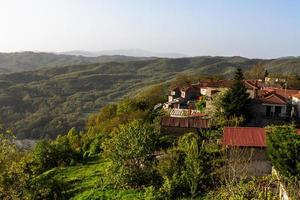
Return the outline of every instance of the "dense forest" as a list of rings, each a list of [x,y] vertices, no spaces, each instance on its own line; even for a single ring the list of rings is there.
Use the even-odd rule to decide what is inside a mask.
[[[106,56],[91,58],[79,56],[70,56],[42,53],[23,52],[23,53],[0,54],[0,66],[6,73],[0,74],[0,122],[16,134],[18,138],[54,138],[58,135],[64,133],[71,128],[82,129],[85,125],[88,114],[96,112],[105,105],[117,101],[126,96],[130,96],[134,92],[145,89],[151,85],[159,83],[166,83],[179,75],[193,75],[194,79],[201,75],[219,75],[224,78],[230,78],[234,69],[239,66],[245,71],[254,65],[260,63],[270,72],[289,75],[300,74],[300,58],[291,57],[270,60],[250,59],[239,57],[198,57],[173,59],[163,58],[140,58],[121,56]],[[8,73],[6,71],[18,71]]]

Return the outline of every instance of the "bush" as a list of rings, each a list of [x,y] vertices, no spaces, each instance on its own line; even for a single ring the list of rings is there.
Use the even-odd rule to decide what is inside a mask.
[[[83,156],[80,150],[75,143],[76,139],[72,141],[73,135],[69,133],[68,135],[63,136],[59,136],[56,140],[52,141],[48,141],[44,140],[39,142],[36,146],[32,153],[33,153],[33,159],[31,164],[35,174],[39,174],[43,172],[58,166],[65,166],[74,165],[82,160]]]
[[[32,179],[29,184],[28,188],[29,188],[30,199],[41,200],[61,200],[68,199],[65,195],[63,191],[65,191],[65,186],[63,183],[56,180],[50,177],[50,175],[41,175],[37,177]]]
[[[296,135],[296,130],[294,126],[275,126],[271,127],[268,127],[267,132],[267,149],[269,157],[274,167],[283,175],[287,177],[295,176],[300,177],[300,135]]]
[[[214,171],[218,164],[217,156],[219,156],[219,150],[212,145],[201,140],[196,134],[192,133],[188,133],[179,138],[178,146],[173,148],[168,151],[166,155],[160,158],[157,168],[158,171],[165,181],[159,191],[161,199],[170,199],[186,197],[193,197],[198,196],[200,192],[204,192],[214,185],[215,178],[214,175]]]
[[[153,159],[154,150],[156,149],[158,141],[158,133],[153,126],[144,123],[140,120],[136,120],[126,125],[120,125],[118,129],[113,135],[113,137],[107,141],[104,145],[104,153],[112,162],[111,168],[109,169],[108,173],[112,179],[115,185],[122,186],[138,187],[143,185],[147,185],[151,184],[155,181],[157,177],[155,173],[152,169]]]

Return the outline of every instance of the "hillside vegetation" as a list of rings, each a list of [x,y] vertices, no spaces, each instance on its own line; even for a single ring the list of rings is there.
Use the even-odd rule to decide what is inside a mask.
[[[47,67],[65,66],[70,65],[81,64],[94,63],[98,63],[116,61],[124,61],[143,60],[147,60],[152,58],[136,57],[125,56],[117,55],[104,56],[94,57],[88,57],[69,55],[63,55],[51,53],[46,53],[24,52],[18,52],[14,53],[0,53],[0,73],[16,72],[23,71],[34,70]]]
[[[121,56],[112,56],[93,58],[60,55],[41,53],[24,52],[26,53],[4,54],[7,59],[3,61],[3,55],[0,55],[0,67],[6,66],[5,69],[15,69],[20,72],[0,74],[0,121],[7,128],[12,129],[19,138],[53,138],[60,134],[64,133],[71,128],[75,127],[79,129],[83,128],[86,119],[89,113],[95,112],[108,103],[114,102],[137,91],[154,84],[167,82],[179,74],[193,75],[195,78],[198,75],[220,75],[226,78],[230,78],[236,67],[240,67],[245,71],[259,62],[264,64],[269,71],[274,72],[283,72],[287,73],[300,74],[300,58],[285,58],[274,60],[268,60],[250,59],[239,57],[201,57],[170,59],[164,58],[137,58]],[[116,61],[108,62],[103,62],[111,59]],[[33,71],[21,71],[30,69]]]

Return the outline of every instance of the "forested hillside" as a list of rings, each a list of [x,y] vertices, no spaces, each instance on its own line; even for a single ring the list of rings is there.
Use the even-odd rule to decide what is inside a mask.
[[[231,77],[232,73],[236,67],[240,67],[244,70],[248,69],[259,62],[262,62],[270,72],[283,72],[287,73],[300,74],[300,58],[286,58],[274,60],[266,60],[250,59],[239,57],[199,57],[174,59],[158,58],[147,59],[143,58],[134,58],[118,56],[109,58],[118,60],[113,62],[100,62],[99,58],[89,58],[72,56],[68,57],[63,56],[62,60],[43,59],[45,54],[27,53],[31,56],[27,57],[24,52],[22,64],[23,67],[26,60],[32,64],[33,68],[39,68],[36,70],[11,73],[7,73],[0,75],[0,121],[7,128],[12,129],[19,138],[54,138],[56,135],[64,133],[72,127],[83,128],[86,119],[88,114],[97,111],[103,106],[109,103],[114,102],[125,96],[150,85],[163,82],[164,83],[173,78],[178,74],[187,74],[195,76],[200,75],[221,75],[225,78]],[[12,68],[20,70],[21,69],[10,61]],[[0,66],[5,66],[5,62],[0,59]],[[76,64],[76,63],[86,62],[83,64]],[[23,69],[33,69],[24,67]],[[63,65],[71,64],[67,66]]]
[[[69,55],[65,55],[50,53],[46,53],[24,52],[18,52],[14,53],[0,53],[0,73],[15,72],[34,70],[47,67],[65,66],[79,64],[98,63],[116,61],[125,61],[144,60],[148,60],[153,58],[135,57],[123,56],[119,55],[92,57],[88,57]]]

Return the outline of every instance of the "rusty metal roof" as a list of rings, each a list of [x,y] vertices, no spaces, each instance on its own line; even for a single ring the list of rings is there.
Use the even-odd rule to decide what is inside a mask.
[[[222,142],[223,146],[228,146],[247,147],[266,147],[266,143],[265,130],[264,128],[254,127],[225,127],[224,129]]]
[[[172,127],[189,128],[209,128],[209,119],[204,119],[197,117],[180,118],[176,117],[162,117],[161,121],[161,125],[165,127]]]
[[[246,147],[259,147],[263,148],[266,147],[266,137],[265,128],[255,127],[225,127],[223,133],[223,137],[222,142],[223,146],[227,146]],[[300,135],[300,129],[297,129],[297,134]]]

